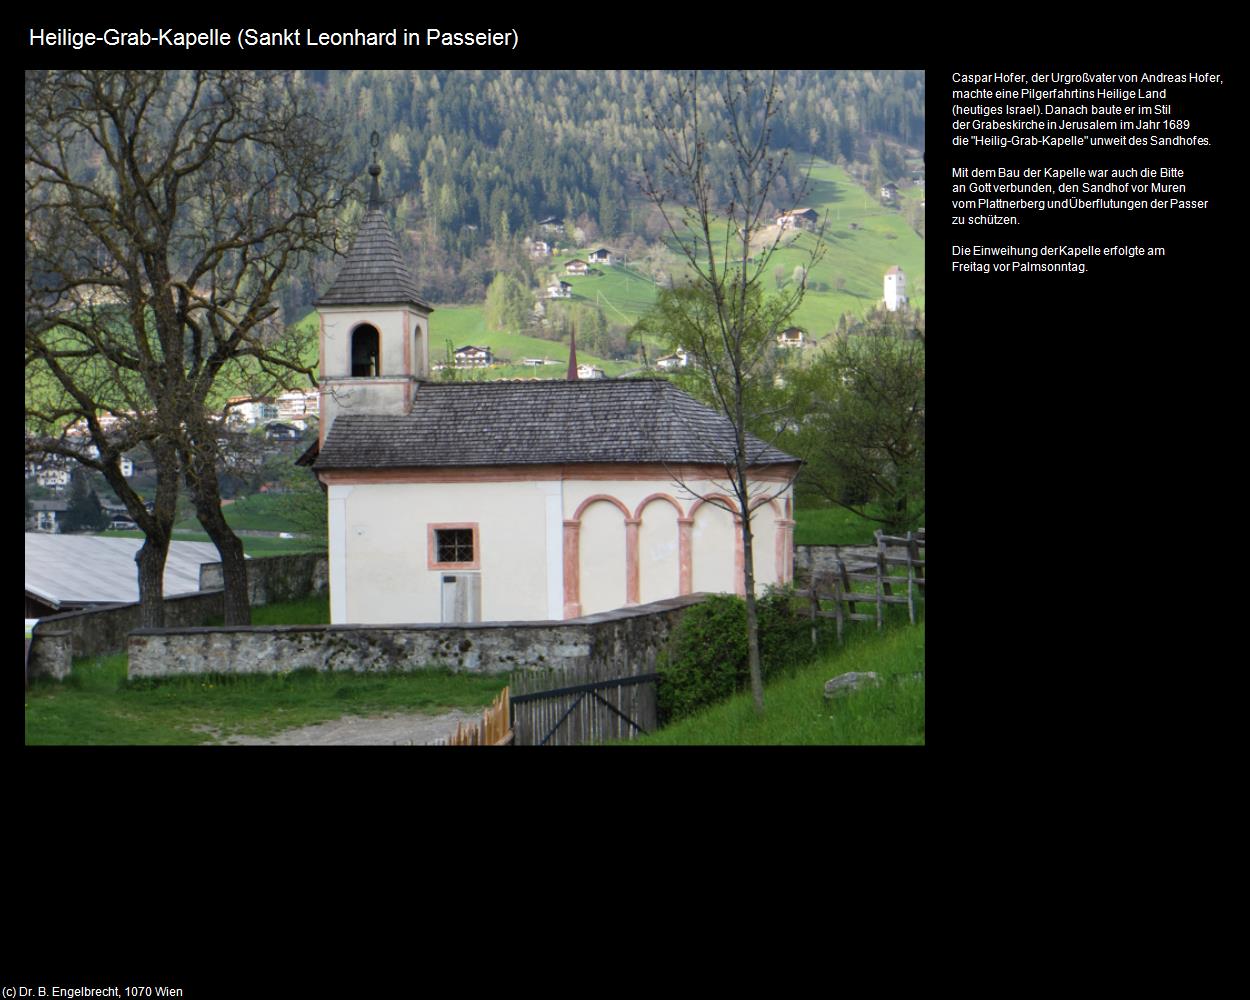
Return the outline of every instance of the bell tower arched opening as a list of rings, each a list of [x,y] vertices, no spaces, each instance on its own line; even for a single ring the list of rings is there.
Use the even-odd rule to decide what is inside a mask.
[[[361,324],[352,331],[351,340],[351,377],[371,377],[380,375],[380,338],[378,330],[370,324]]]

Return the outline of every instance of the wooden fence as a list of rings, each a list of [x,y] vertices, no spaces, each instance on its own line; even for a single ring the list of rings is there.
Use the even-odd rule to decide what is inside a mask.
[[[514,734],[510,721],[510,690],[506,687],[496,698],[490,707],[484,710],[481,722],[470,726],[458,723],[456,733],[448,739],[436,741],[436,745],[461,746],[493,746],[506,745],[513,742]]]
[[[877,551],[874,559],[848,565],[841,559],[835,560],[835,571],[831,574],[818,576],[814,572],[809,589],[796,591],[796,596],[809,598],[813,645],[818,644],[818,618],[832,618],[836,620],[838,642],[842,641],[845,621],[875,621],[878,630],[882,627],[886,604],[907,605],[911,624],[916,622],[916,598],[926,588],[924,575],[926,534],[924,528],[904,536],[890,536],[876,531]],[[905,577],[890,574],[891,567],[904,567],[908,570]],[[901,586],[905,580],[907,588],[906,596],[892,593],[894,586]],[[856,607],[861,604],[873,605],[873,613],[859,612]],[[872,592],[856,589],[855,584],[872,583]],[[902,556],[888,554],[889,549],[904,549]],[[832,603],[832,610],[823,610],[822,603]]]
[[[516,745],[563,745],[594,744],[617,739],[633,739],[640,732],[652,732],[657,726],[656,674],[619,674],[610,664],[517,674],[514,678],[511,698],[513,727]]]

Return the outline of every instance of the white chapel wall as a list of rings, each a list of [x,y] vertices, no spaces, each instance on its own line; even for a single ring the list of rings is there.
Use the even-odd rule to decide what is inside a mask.
[[[680,560],[678,518],[678,511],[666,500],[657,498],[650,501],[642,510],[639,530],[640,602],[645,603],[677,596],[680,592]]]
[[[482,621],[548,619],[548,594],[546,500],[534,483],[446,483],[355,485],[344,503],[347,603],[344,621],[356,623],[439,622],[442,616],[441,583],[445,571],[429,569],[428,525],[435,524],[477,524],[480,568],[466,571],[480,573]]]

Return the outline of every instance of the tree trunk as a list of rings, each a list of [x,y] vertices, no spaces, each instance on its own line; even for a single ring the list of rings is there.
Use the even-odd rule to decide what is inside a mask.
[[[126,503],[128,509],[145,534],[145,541],[135,556],[138,572],[141,628],[161,628],[165,626],[165,608],[163,592],[163,576],[176,515],[178,474],[177,453],[170,444],[153,441],[149,446],[156,462],[157,486],[152,511],[147,511],[140,496],[133,491],[121,476],[119,463],[112,461],[106,471],[106,478]]]
[[[756,714],[761,716],[764,711],[764,692],[756,599],[754,591],[753,542],[747,477],[744,469],[739,469],[738,485],[741,505],[741,532],[743,548],[743,571],[748,640],[748,661],[751,686]]]
[[[200,456],[184,456],[184,460],[191,462],[186,479],[192,493],[198,520],[216,546],[221,557],[224,583],[224,612],[226,625],[250,625],[251,621],[246,560],[242,544],[224,518],[216,473],[213,463]]]

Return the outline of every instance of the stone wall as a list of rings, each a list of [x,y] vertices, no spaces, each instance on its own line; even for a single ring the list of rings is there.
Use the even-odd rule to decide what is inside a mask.
[[[307,596],[323,593],[328,589],[328,555],[323,552],[270,556],[248,560],[249,603],[253,606],[300,599]],[[224,582],[221,563],[201,564],[200,579],[200,591],[222,588]]]
[[[877,549],[875,545],[795,545],[794,572],[796,584],[803,586],[809,581],[813,569],[822,574],[832,574],[835,570],[836,560],[841,559],[849,570],[853,564],[875,563]]]
[[[32,677],[49,677],[59,681],[64,679],[69,675],[72,663],[71,653],[72,645],[72,634],[66,629],[47,629],[39,632],[37,642],[32,638],[27,665],[27,684]]]
[[[30,676],[54,676],[60,679],[68,670],[64,656],[74,659],[121,652],[127,648],[127,635],[140,625],[139,603],[127,603],[42,617],[33,634],[30,661]],[[327,591],[328,585],[328,560],[325,552],[264,557],[248,560],[249,603],[255,606],[281,601],[294,600]],[[167,627],[174,628],[201,626],[211,618],[224,616],[221,563],[202,565],[200,578],[201,592],[168,598],[165,603]],[[45,640],[45,632],[58,634]]]
[[[127,634],[140,625],[140,608],[138,603],[108,605],[94,609],[70,612],[41,618],[32,636],[31,677],[43,675],[42,663],[45,655],[41,649],[44,632],[69,633],[70,654],[73,659],[111,654],[125,650],[127,646]],[[219,589],[210,592],[177,596],[165,600],[166,621],[171,627],[200,626],[211,617],[224,615],[223,592]]]
[[[278,672],[299,669],[367,671],[407,671],[432,666],[487,673],[502,673],[525,667],[613,666],[623,673],[651,673],[670,634],[687,608],[703,599],[703,595],[691,595],[559,622],[508,622],[467,625],[308,626],[136,629],[129,638],[129,677],[149,677],[212,673],[233,674]]]

